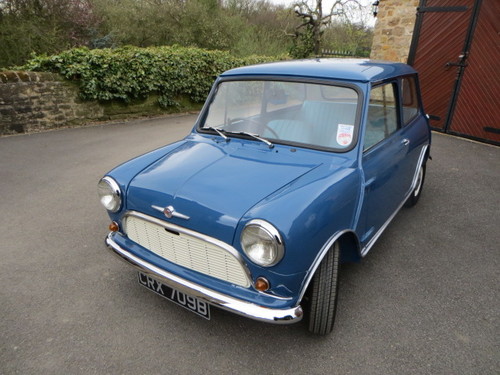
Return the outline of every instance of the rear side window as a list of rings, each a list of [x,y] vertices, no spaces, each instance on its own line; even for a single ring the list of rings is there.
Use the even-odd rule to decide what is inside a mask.
[[[364,143],[364,150],[366,150],[388,137],[398,129],[398,122],[397,103],[396,99],[397,95],[396,85],[392,83],[373,87],[370,93],[370,98]]]
[[[406,125],[414,118],[415,118],[419,111],[419,107],[416,86],[415,77],[404,77],[401,82],[402,92],[403,124]]]

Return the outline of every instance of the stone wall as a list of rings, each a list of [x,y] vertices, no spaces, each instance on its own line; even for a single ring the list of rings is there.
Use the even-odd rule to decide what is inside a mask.
[[[7,71],[0,73],[0,135],[40,131],[104,118],[104,109],[96,102],[83,102],[78,97],[78,84],[63,80],[59,75],[50,73],[20,72]]]
[[[29,133],[62,127],[72,126],[101,121],[124,119],[133,117],[158,116],[172,113],[189,112],[198,112],[201,108],[202,104],[192,102],[187,98],[181,96],[174,98],[180,105],[166,109],[160,107],[158,101],[159,95],[153,92],[146,97],[138,99],[134,99],[129,102],[117,101],[100,102],[96,101],[86,101],[79,99],[79,93],[78,82],[73,82],[63,79],[59,74],[16,71],[0,71],[0,136],[21,133]]]
[[[406,63],[408,56],[416,18],[416,9],[420,0],[380,0],[379,10],[375,27],[371,55],[372,59],[386,60]]]

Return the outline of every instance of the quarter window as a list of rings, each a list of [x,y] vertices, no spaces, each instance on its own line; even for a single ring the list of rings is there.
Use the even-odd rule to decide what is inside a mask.
[[[401,83],[402,87],[402,96],[403,118],[403,124],[406,125],[418,114],[419,110],[415,79],[412,77],[407,77],[402,79]]]
[[[364,140],[364,150],[366,150],[388,137],[398,129],[398,119],[396,95],[396,85],[392,83],[374,87],[371,91],[365,135]]]

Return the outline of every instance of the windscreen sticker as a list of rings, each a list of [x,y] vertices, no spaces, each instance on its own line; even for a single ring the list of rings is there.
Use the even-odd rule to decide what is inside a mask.
[[[336,140],[339,145],[344,146],[348,146],[352,143],[353,139],[354,127],[353,125],[339,124],[338,127]]]

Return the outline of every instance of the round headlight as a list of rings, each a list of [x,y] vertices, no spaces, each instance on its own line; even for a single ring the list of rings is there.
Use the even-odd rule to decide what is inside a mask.
[[[255,263],[261,266],[268,267],[275,265],[283,258],[284,252],[284,246],[280,235],[276,228],[266,221],[260,220],[251,220],[246,226],[242,232],[240,240],[242,248],[248,257]]]
[[[98,186],[98,192],[102,205],[108,210],[112,212],[118,211],[121,205],[121,193],[118,183],[110,177],[106,176],[99,181]]]

